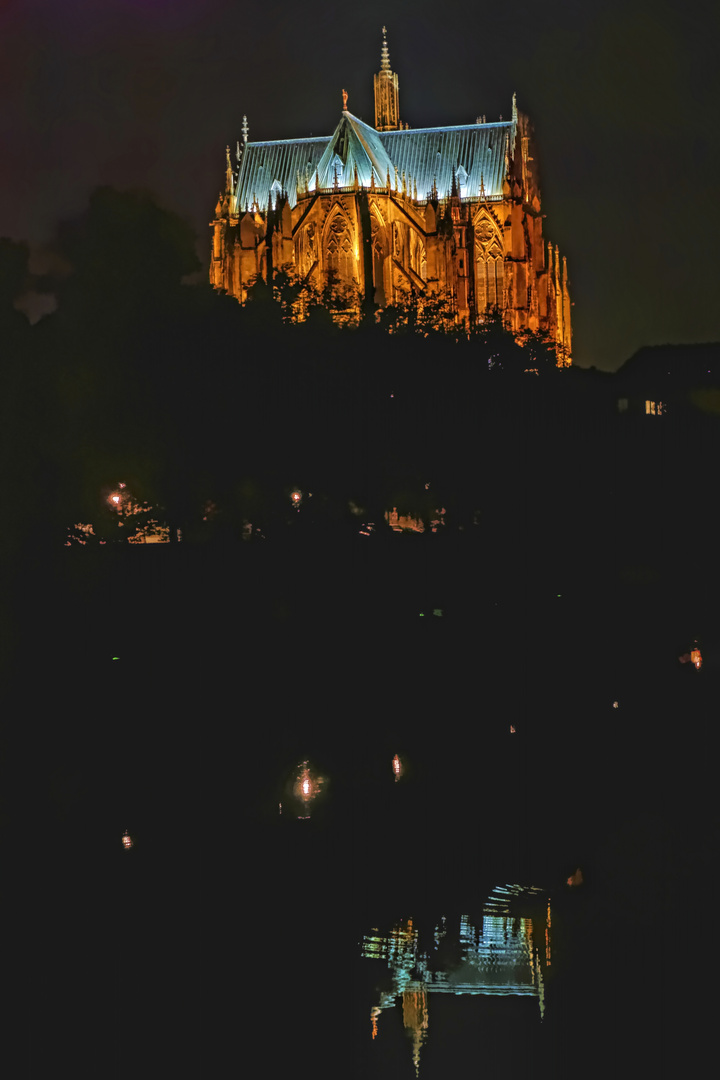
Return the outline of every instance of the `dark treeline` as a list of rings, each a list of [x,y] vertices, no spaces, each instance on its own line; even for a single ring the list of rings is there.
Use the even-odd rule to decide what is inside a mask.
[[[449,325],[442,310],[419,316],[416,303],[365,317],[356,328],[338,328],[318,297],[303,324],[289,322],[289,306],[297,294],[282,274],[273,293],[260,283],[245,307],[205,285],[185,283],[199,270],[192,230],[144,193],[99,189],[81,217],[58,228],[53,278],[30,282],[27,248],[6,240],[0,248],[3,480],[7,508],[3,537],[6,567],[64,548],[76,523],[92,523],[91,545],[125,539],[108,496],[121,481],[149,519],[168,522],[171,539],[191,544],[236,544],[245,536],[357,539],[363,525],[372,521],[377,544],[390,508],[423,520],[426,529],[441,516],[445,535],[472,535],[493,564],[527,577],[571,566],[592,577],[604,561],[628,568],[673,566],[703,544],[709,445],[714,447],[716,416],[697,414],[693,423],[639,430],[617,414],[611,377],[576,368],[558,369],[548,343],[535,336],[521,345],[492,318],[468,335]],[[28,286],[55,293],[58,310],[31,327],[12,303]],[[304,492],[299,514],[292,509],[291,491]]]

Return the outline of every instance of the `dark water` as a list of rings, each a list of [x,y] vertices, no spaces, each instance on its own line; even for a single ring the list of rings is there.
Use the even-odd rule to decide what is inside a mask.
[[[263,1075],[306,1074],[360,1077],[463,1076],[678,1075],[704,1058],[713,970],[710,922],[716,882],[716,660],[712,597],[666,590],[524,589],[459,572],[444,582],[431,564],[378,570],[361,561],[334,575],[312,563],[283,562],[241,572],[226,563],[147,571],[116,565],[69,573],[27,621],[5,728],[3,837],[5,905],[17,955],[26,1074],[40,1078],[71,1061],[74,1076],[204,1076],[243,1070],[260,1056]],[[487,900],[496,886],[533,887],[541,907],[488,916]],[[305,820],[291,790],[304,759],[325,781]],[[706,662],[699,672],[676,660],[699,634]],[[367,956],[367,939],[415,941],[388,956]],[[483,983],[490,942],[505,959]],[[570,889],[565,880],[580,866],[585,883]],[[397,782],[391,767],[395,753],[405,769]],[[135,839],[131,851],[121,848],[125,828]]]

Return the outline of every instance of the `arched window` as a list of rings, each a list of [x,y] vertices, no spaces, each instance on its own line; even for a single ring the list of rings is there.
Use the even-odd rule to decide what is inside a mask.
[[[342,286],[349,286],[355,283],[356,270],[353,237],[349,220],[341,213],[336,213],[328,225],[326,233],[325,252],[326,272],[328,276],[328,282]]]
[[[482,213],[475,219],[475,236],[476,304],[478,313],[481,314],[490,308],[504,308],[504,258],[503,245],[497,225],[487,214]]]
[[[420,234],[413,229],[410,229],[410,267],[422,280],[426,280],[426,265],[425,246]]]

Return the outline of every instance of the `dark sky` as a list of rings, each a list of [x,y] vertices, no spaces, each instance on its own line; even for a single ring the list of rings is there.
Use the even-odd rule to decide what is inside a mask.
[[[152,188],[163,205],[185,214],[199,234],[199,252],[207,265],[210,220],[224,176],[224,147],[239,138],[243,112],[248,114],[251,140],[331,134],[341,114],[341,88],[348,89],[350,111],[373,123],[372,75],[379,68],[380,28],[387,24],[392,68],[399,73],[401,118],[413,127],[472,122],[483,112],[489,120],[510,115],[512,91],[535,123],[547,235],[568,258],[574,311],[575,362],[614,370],[642,344],[720,340],[717,263],[720,229],[716,192],[720,166],[717,132],[720,5],[711,0],[685,4],[663,0],[552,0],[444,7],[435,0],[349,3],[245,3],[217,0],[0,0],[0,234],[30,241],[36,248],[49,240],[58,220],[82,210],[92,189],[99,183]]]

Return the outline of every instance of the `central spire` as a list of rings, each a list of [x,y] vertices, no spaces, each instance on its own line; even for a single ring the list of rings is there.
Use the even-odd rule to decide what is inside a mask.
[[[375,108],[375,126],[378,131],[399,130],[402,126],[399,119],[399,99],[398,76],[391,71],[387,41],[386,29],[383,25],[382,32],[381,61],[380,72],[374,76]]]

